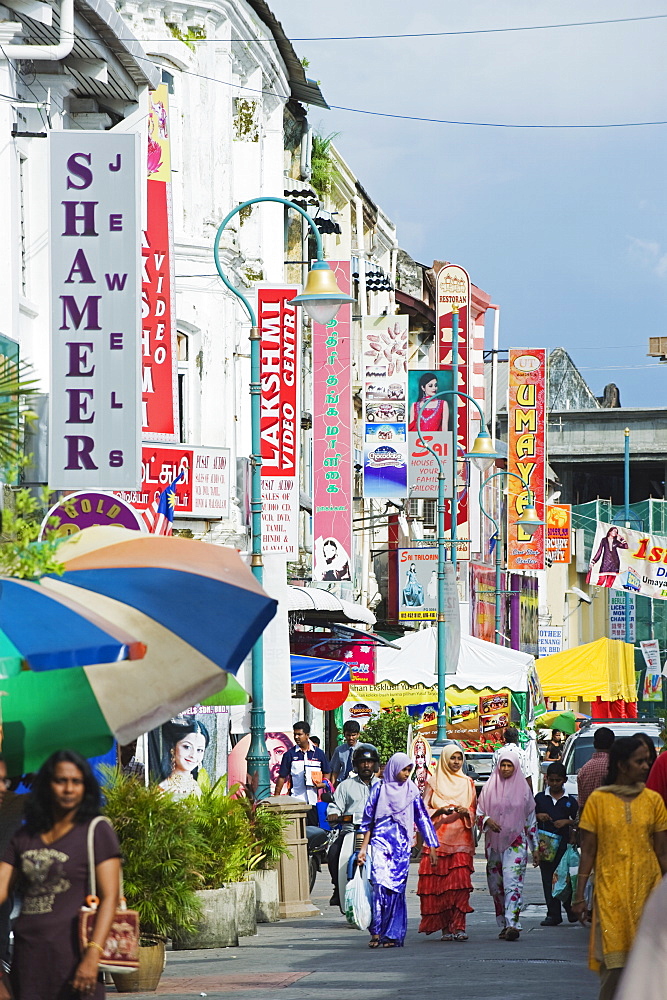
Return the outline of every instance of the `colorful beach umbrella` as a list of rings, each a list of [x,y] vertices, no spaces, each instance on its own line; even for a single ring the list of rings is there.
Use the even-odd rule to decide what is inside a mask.
[[[243,704],[249,699],[233,675],[275,613],[277,603],[266,595],[234,549],[180,538],[145,535],[115,527],[92,527],[63,542],[57,553],[66,568],[61,576],[48,575],[30,586],[15,588],[24,581],[0,581],[0,628],[5,629],[2,618],[5,593],[11,594],[12,612],[19,624],[9,636],[28,669],[0,680],[4,736],[3,748],[11,775],[36,769],[52,751],[67,745],[91,757],[105,752],[116,738],[122,745],[213,694],[231,704]],[[23,655],[23,629],[30,630],[35,588],[40,597],[52,600],[51,631],[53,661],[46,646],[35,644]],[[66,635],[57,636],[59,620],[65,633],[75,608],[83,609],[81,633],[68,657]],[[95,641],[107,660],[95,659]],[[21,602],[24,592],[30,595],[23,612]],[[113,663],[105,651],[113,651]]]
[[[589,717],[570,711],[561,712],[553,711],[536,718],[534,723],[537,728],[556,729],[568,735],[570,735],[576,732],[578,722]]]

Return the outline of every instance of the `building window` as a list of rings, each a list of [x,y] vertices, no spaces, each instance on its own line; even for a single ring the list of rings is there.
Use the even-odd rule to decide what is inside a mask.
[[[168,84],[167,85],[169,95],[174,95],[174,75],[170,72],[162,68],[161,73],[161,77],[162,83]]]

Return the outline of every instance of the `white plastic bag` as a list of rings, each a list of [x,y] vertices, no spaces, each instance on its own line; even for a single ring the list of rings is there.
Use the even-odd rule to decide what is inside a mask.
[[[350,925],[360,930],[367,930],[370,924],[372,913],[371,908],[372,892],[365,866],[358,866],[353,878],[347,884],[345,894],[345,916]]]

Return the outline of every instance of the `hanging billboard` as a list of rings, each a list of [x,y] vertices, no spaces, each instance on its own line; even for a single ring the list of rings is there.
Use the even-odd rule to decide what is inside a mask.
[[[262,548],[264,552],[282,553],[294,559],[298,558],[299,482],[298,464],[300,432],[299,389],[300,379],[300,354],[298,340],[297,311],[291,300],[298,294],[296,286],[287,287],[259,286],[257,292],[257,322],[260,333],[261,436],[262,528]]]
[[[179,439],[177,399],[178,394],[176,332],[173,297],[174,271],[169,104],[168,86],[161,83],[156,90],[148,93],[147,206],[147,227],[143,234],[142,249],[142,436],[148,440],[173,442]]]
[[[353,463],[351,367],[351,304],[343,304],[335,318],[325,325],[313,322],[313,581],[352,581],[352,467]],[[339,287],[346,295],[351,293],[351,265],[349,261],[328,262],[335,275]]]
[[[445,475],[444,492],[445,499],[453,497],[453,468],[452,449],[454,418],[453,395],[439,396],[441,392],[452,389],[452,371],[411,369],[408,374],[408,395],[409,495],[411,499],[438,499],[439,458]]]
[[[398,619],[402,621],[437,621],[438,577],[438,550],[434,547],[428,548],[408,548],[398,549],[399,600]]]
[[[545,529],[542,525],[531,535],[515,523],[532,500],[540,520],[545,521],[546,449],[546,351],[542,349],[511,349],[509,353],[508,456],[508,471],[515,475],[507,477],[508,502],[507,545],[507,564],[510,571],[545,569]],[[526,489],[515,477],[519,477],[526,485]]]
[[[621,526],[598,522],[596,529],[587,579],[587,584],[657,599],[667,599],[667,536],[651,535]]]
[[[409,316],[364,317],[362,329],[362,361],[363,495],[367,498],[402,499],[408,495],[407,421],[406,416],[408,368],[407,365]]]
[[[137,489],[140,473],[140,283],[139,137],[135,134],[79,130],[49,131],[51,343],[48,483],[54,489]]]
[[[115,495],[129,503],[139,511],[145,511],[175,479],[182,474],[182,478],[174,487],[176,502],[174,512],[176,517],[218,519],[230,516],[230,493],[231,481],[229,448],[192,448],[186,445],[144,444],[142,451],[142,463],[141,485],[138,490],[126,491],[115,491]]]
[[[552,504],[547,506],[546,523],[546,555],[552,564],[569,564],[571,560],[571,504]]]
[[[472,344],[471,294],[470,280],[466,271],[458,265],[448,264],[438,271],[436,289],[436,326],[438,338],[437,360],[440,372],[449,372],[453,378],[453,315],[458,312],[458,385],[451,385],[452,389],[471,395],[472,386],[470,364]],[[463,396],[446,397],[452,413],[453,442],[451,448],[452,480],[459,494],[457,512],[457,538],[470,539],[466,463],[460,460],[470,451],[470,403]],[[469,559],[469,545],[458,550],[458,560]],[[451,521],[448,515],[445,523],[451,526]]]

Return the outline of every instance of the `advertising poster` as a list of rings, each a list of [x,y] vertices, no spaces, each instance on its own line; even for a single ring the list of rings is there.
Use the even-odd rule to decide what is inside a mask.
[[[52,489],[75,490],[137,489],[140,475],[140,262],[139,135],[68,129],[48,132],[50,190],[49,264],[51,347],[48,438],[48,482]]]
[[[628,592],[656,599],[667,599],[667,536],[650,535],[620,526],[598,522],[593,545],[587,580],[590,585]]]
[[[70,536],[90,526],[103,525],[112,525],[145,533],[146,525],[139,513],[132,505],[110,493],[86,491],[71,493],[49,509],[43,520],[40,531],[39,540]]]
[[[510,597],[511,617],[511,626],[510,630],[512,647],[537,656],[538,652],[539,603],[538,594],[538,582],[537,578],[513,574],[510,576],[512,593]]]
[[[182,472],[184,477],[174,488],[176,495],[175,516],[212,519],[229,517],[230,489],[230,450],[223,448],[195,448],[182,445],[144,444],[142,451],[142,481],[140,490],[116,491],[115,495],[128,502],[139,511],[145,511]]]
[[[452,388],[452,371],[439,371],[410,370],[408,374],[408,393],[409,495],[411,499],[437,499],[439,470],[436,458],[430,453],[425,445],[429,446],[443,462],[443,471],[446,475],[444,494],[449,499],[453,494],[453,471],[452,448],[455,405],[452,396],[436,396],[440,392]],[[421,436],[417,430],[421,427]]]
[[[313,322],[313,581],[352,581],[352,491],[353,469],[351,370],[351,304],[343,304],[335,319],[324,325]],[[351,287],[351,265],[349,261],[328,262],[343,293],[349,294]]]
[[[143,235],[142,248],[142,434],[144,438],[159,441],[177,441],[179,436],[177,422],[178,402],[176,327],[173,308],[174,270],[170,146],[169,98],[167,84],[160,84],[156,90],[149,93],[147,169],[147,228]]]
[[[399,602],[398,619],[404,621],[437,620],[438,562],[438,552],[435,547],[427,548],[398,549],[399,584]]]
[[[460,740],[464,743],[497,743],[501,741],[503,731],[511,723],[511,693],[506,689],[495,691],[486,688],[481,691],[470,688],[462,691],[450,687],[447,692],[448,720],[447,730],[449,738]]]
[[[262,505],[262,548],[264,552],[282,553],[292,558],[298,558],[299,487],[298,461],[300,430],[299,387],[300,381],[300,352],[298,343],[297,310],[291,301],[299,290],[295,287],[260,287],[257,291],[257,321],[260,332],[260,363],[261,409],[260,413]]]
[[[469,369],[472,345],[471,293],[470,279],[466,271],[458,265],[448,264],[437,273],[436,298],[436,326],[438,334],[438,370],[452,372],[452,326],[454,309],[458,310],[458,385],[450,387],[468,395],[472,395],[471,373]],[[470,539],[470,529],[468,519],[468,493],[466,487],[466,464],[459,460],[470,451],[470,402],[461,396],[452,396],[450,406],[455,416],[453,427],[452,479],[459,491],[457,523],[457,537],[464,539]],[[459,550],[458,560],[469,559],[469,546]]]
[[[495,573],[493,569],[482,565],[471,564],[471,617],[472,633],[475,637],[492,643],[496,642],[495,631]],[[504,605],[504,601],[501,597],[501,610]]]
[[[609,619],[610,625],[609,638],[616,640],[625,641],[625,620],[626,596],[610,590],[608,595],[609,601]],[[628,595],[629,631],[629,640],[634,643],[636,639],[636,604],[634,595]]]
[[[191,795],[200,796],[203,788],[214,785],[216,781],[227,773],[227,762],[230,714],[228,707],[208,707],[198,706],[177,716],[148,733],[149,765],[150,780],[157,782],[167,794],[176,799],[182,799]]]
[[[509,353],[508,470],[528,484],[525,490],[518,480],[512,477],[507,478],[508,504],[507,564],[509,570],[542,570],[545,566],[545,530],[542,525],[531,537],[515,523],[532,499],[540,520],[545,520],[546,351],[542,349],[511,349]]]
[[[371,498],[402,499],[408,495],[407,468],[407,434],[406,413],[408,334],[409,316],[393,316],[363,317],[363,387],[362,391],[364,452],[363,489],[364,497]]]
[[[569,564],[571,560],[571,504],[553,504],[546,507],[546,556],[552,563]]]

